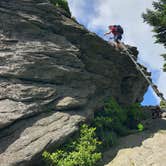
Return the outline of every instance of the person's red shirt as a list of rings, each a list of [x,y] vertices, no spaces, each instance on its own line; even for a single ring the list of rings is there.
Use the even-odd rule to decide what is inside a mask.
[[[109,28],[113,35],[117,35],[118,34],[117,29],[117,28],[113,26],[109,26]]]

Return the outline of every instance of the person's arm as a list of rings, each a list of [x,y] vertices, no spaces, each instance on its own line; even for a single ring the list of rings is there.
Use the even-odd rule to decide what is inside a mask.
[[[110,31],[109,31],[105,33],[104,36],[110,34],[112,32]]]

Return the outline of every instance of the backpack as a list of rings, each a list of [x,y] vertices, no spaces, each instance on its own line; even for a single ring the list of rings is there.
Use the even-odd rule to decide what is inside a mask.
[[[122,35],[124,32],[123,28],[119,25],[116,25],[117,31],[119,33]]]

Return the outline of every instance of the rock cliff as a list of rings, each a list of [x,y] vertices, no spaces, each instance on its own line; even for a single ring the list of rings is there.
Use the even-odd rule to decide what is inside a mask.
[[[0,3],[0,95],[0,166],[5,166],[38,165],[37,163],[41,157],[41,154],[44,149],[51,149],[62,143],[74,133],[78,130],[79,124],[88,119],[93,118],[93,112],[102,106],[105,99],[112,95],[120,104],[129,104],[142,101],[143,96],[147,89],[148,85],[127,56],[117,51],[106,42],[100,38],[95,34],[90,32],[80,25],[63,10],[52,5],[46,0],[1,0]],[[137,55],[137,50],[134,47],[130,49]]]

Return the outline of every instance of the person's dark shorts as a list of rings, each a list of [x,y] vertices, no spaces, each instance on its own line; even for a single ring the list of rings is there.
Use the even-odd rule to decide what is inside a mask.
[[[120,42],[118,41],[122,39],[122,35],[115,35],[114,37],[114,41],[118,43]]]

